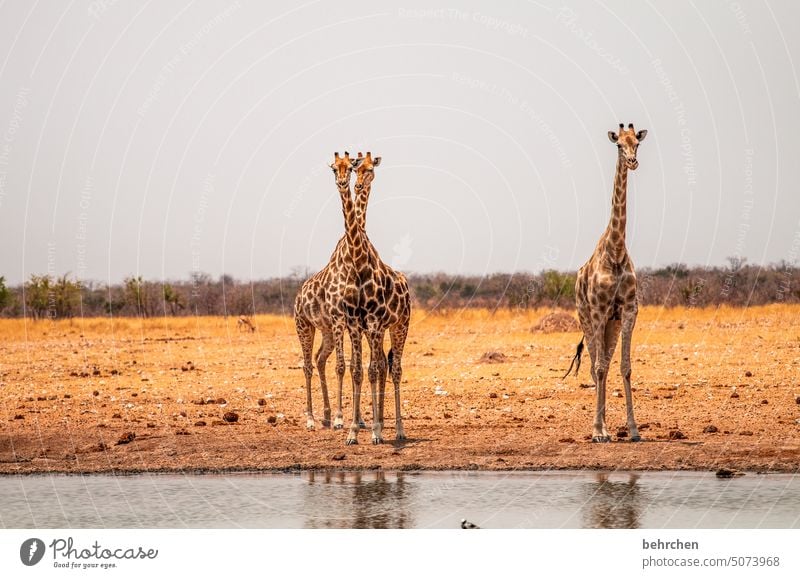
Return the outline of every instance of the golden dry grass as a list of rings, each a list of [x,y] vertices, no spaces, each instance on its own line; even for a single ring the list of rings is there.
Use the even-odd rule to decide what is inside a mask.
[[[237,318],[78,319],[66,321],[1,320],[0,337],[4,342],[0,373],[0,472],[210,469],[264,469],[293,467],[396,468],[711,468],[719,466],[765,470],[795,470],[800,456],[800,343],[798,306],[776,305],[743,309],[641,309],[634,338],[633,363],[636,414],[648,443],[588,444],[594,408],[594,389],[578,387],[589,382],[587,355],[579,378],[562,379],[581,334],[536,332],[532,330],[550,310],[461,310],[442,313],[415,312],[404,358],[403,409],[408,443],[371,447],[368,432],[361,432],[361,446],[344,448],[344,431],[305,431],[305,398],[300,351],[291,317],[255,316],[256,333],[238,331]],[[617,360],[609,376],[608,423],[612,434],[624,426],[625,414]],[[390,383],[386,402],[387,442],[393,439],[394,405]],[[313,388],[316,418],[322,417],[320,387],[315,371]],[[483,354],[495,351],[505,355],[503,363],[481,363]],[[345,382],[345,421],[351,419],[349,374]],[[222,415],[230,410],[240,415],[236,425],[223,425]],[[369,421],[369,385],[365,379],[363,408]],[[126,433],[136,434],[133,443],[114,445]],[[226,405],[193,403],[223,397]],[[328,366],[328,382],[335,384],[332,358]],[[669,441],[670,433],[679,430],[687,438]]]

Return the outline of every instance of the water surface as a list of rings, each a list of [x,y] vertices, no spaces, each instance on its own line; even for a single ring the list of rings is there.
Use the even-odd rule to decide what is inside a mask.
[[[226,528],[457,528],[462,518],[488,528],[800,528],[800,475],[751,475],[722,481],[710,473],[664,472],[630,473],[564,472],[438,472],[369,472],[306,472],[298,474],[165,475],[17,476],[0,477],[0,526],[8,528]]]

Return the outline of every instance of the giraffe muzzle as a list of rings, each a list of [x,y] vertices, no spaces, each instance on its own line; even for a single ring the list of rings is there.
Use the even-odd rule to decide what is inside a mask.
[[[627,159],[627,165],[630,170],[635,170],[638,168],[639,164],[637,159]]]

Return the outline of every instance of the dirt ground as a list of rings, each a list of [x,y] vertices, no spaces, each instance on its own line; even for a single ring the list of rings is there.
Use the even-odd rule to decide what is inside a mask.
[[[406,350],[401,394],[407,442],[394,443],[394,400],[391,386],[387,387],[385,445],[372,446],[369,431],[361,431],[358,446],[344,446],[346,430],[321,429],[322,403],[316,371],[313,389],[317,430],[306,431],[304,382],[299,346],[290,317],[264,316],[255,317],[256,332],[239,331],[236,318],[76,319],[68,322],[0,320],[0,473],[274,470],[310,468],[373,469],[596,469],[797,471],[800,462],[800,307],[783,305],[744,309],[703,310],[643,308],[633,339],[634,407],[644,442],[626,442],[624,400],[617,353],[609,378],[608,425],[615,441],[604,445],[590,442],[595,395],[586,354],[580,376],[562,379],[580,336],[569,323],[542,323],[549,311],[455,311],[445,314],[415,313]],[[352,419],[349,371],[345,383],[345,421]],[[362,403],[368,424],[371,420],[367,379]],[[327,372],[335,390],[333,357]],[[226,412],[239,416],[233,424],[224,420]]]

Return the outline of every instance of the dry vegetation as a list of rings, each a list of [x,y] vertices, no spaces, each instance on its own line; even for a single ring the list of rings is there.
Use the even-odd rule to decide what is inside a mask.
[[[589,444],[595,399],[586,361],[579,378],[561,379],[581,334],[542,323],[549,310],[456,310],[448,314],[415,313],[404,361],[403,405],[407,443],[370,446],[368,432],[362,432],[359,446],[344,447],[345,431],[305,431],[304,383],[292,318],[279,316],[254,316],[255,332],[238,331],[237,317],[179,317],[142,319],[0,320],[3,355],[0,366],[0,472],[282,469],[307,467],[412,469],[429,468],[515,469],[562,468],[689,469],[731,468],[764,471],[796,471],[800,458],[800,305],[774,305],[748,308],[697,309],[646,307],[641,310],[633,350],[636,415],[646,441],[637,445],[625,442],[625,414],[617,361],[611,368],[608,418],[614,444]],[[393,399],[386,400],[387,440],[393,440]],[[321,397],[315,372],[314,387],[316,417],[321,418]],[[345,419],[351,415],[349,373],[345,385]],[[335,383],[332,359],[327,374]]]

